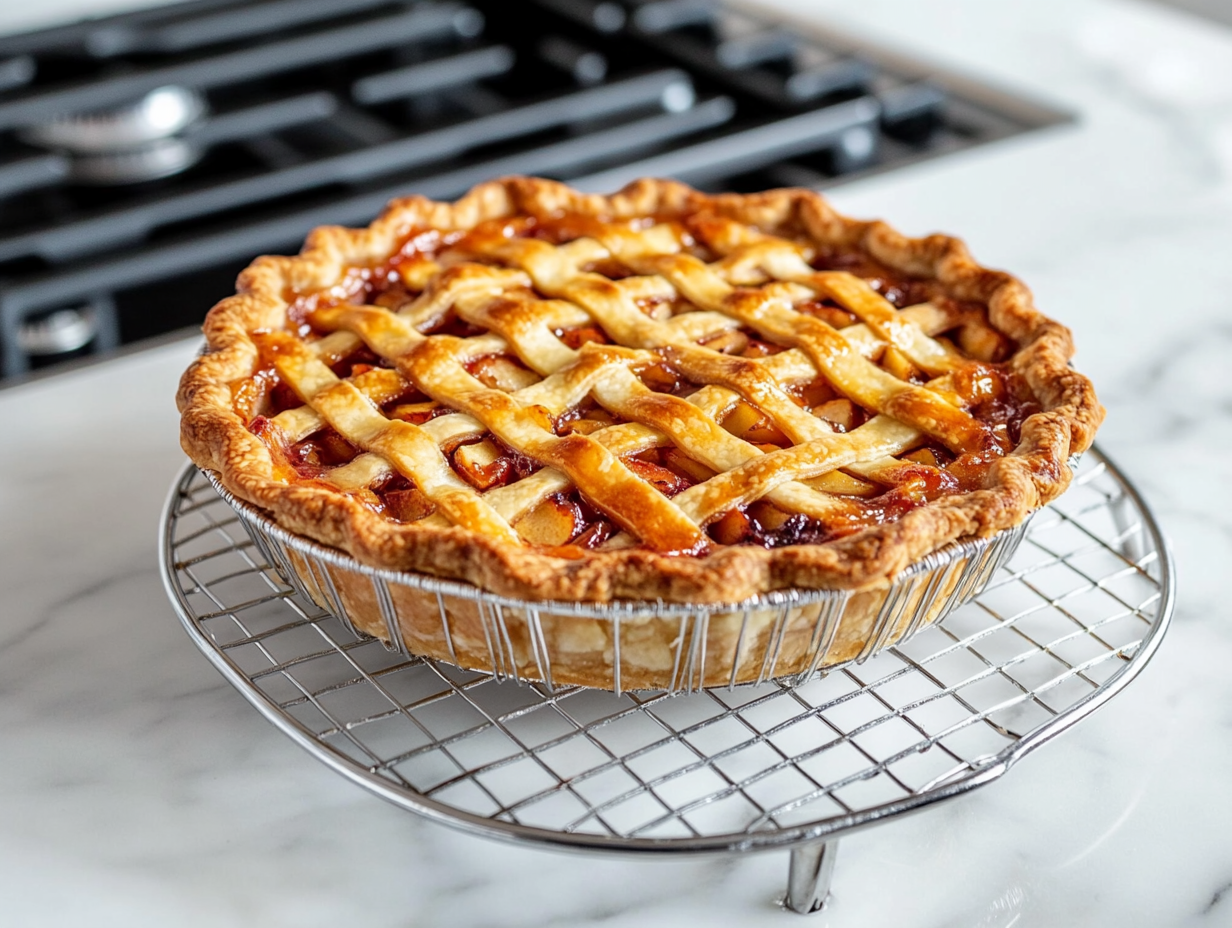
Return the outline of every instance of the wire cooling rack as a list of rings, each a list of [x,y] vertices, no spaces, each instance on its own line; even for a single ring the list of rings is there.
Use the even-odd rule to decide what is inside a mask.
[[[885,588],[863,596],[840,590],[778,590],[732,603],[675,603],[660,601],[575,602],[527,601],[497,595],[460,581],[364,566],[347,554],[285,530],[263,510],[229,493],[212,472],[205,477],[235,512],[258,551],[296,591],[342,621],[353,634],[376,634],[410,657],[408,642],[415,639],[419,653],[503,679],[545,681],[549,693],[580,651],[604,658],[586,667],[587,685],[620,692],[662,688],[664,695],[692,692],[706,687],[798,677],[802,683],[821,669],[832,671],[843,663],[862,662],[884,647],[906,639],[926,623],[936,621],[977,594],[1020,545],[1027,523],[985,538],[950,544],[910,564]],[[622,641],[640,653],[640,686],[623,674]],[[646,651],[646,638],[660,635],[659,649]],[[444,647],[432,652],[434,633]],[[570,635],[548,634],[549,626]],[[840,629],[846,630],[848,641],[840,641]],[[375,629],[372,612],[381,614]]]
[[[228,680],[269,719],[321,761],[393,803],[464,830],[507,839],[610,850],[677,852],[727,852],[771,848],[792,849],[786,908],[814,912],[825,902],[839,834],[874,824],[993,781],[1019,758],[1087,714],[1128,683],[1152,655],[1172,614],[1171,565],[1159,528],[1135,490],[1106,458],[1092,450],[1067,494],[1035,517],[1019,549],[974,601],[870,660],[811,678],[707,690],[687,695],[612,692],[509,682],[389,650],[296,595],[245,533],[236,515],[195,468],[188,466],[173,485],[161,527],[161,560],[166,588],[191,638]]]

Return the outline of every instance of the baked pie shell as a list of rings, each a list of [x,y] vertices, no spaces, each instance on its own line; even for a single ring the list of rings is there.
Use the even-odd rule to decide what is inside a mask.
[[[199,466],[212,470],[231,493],[269,512],[280,526],[346,552],[364,565],[462,580],[502,596],[531,600],[603,602],[622,599],[724,604],[782,589],[881,590],[908,565],[954,541],[989,536],[1022,523],[1032,512],[1060,495],[1071,480],[1069,457],[1088,448],[1104,413],[1088,380],[1068,366],[1074,349],[1069,329],[1038,312],[1027,287],[1010,274],[979,266],[959,239],[939,234],[910,239],[879,221],[859,221],[840,215],[816,192],[795,188],[748,195],[706,195],[674,181],[639,179],[612,196],[584,194],[551,180],[511,177],[478,185],[453,205],[416,197],[395,200],[367,229],[315,228],[297,257],[259,257],[238,277],[237,294],[217,304],[204,322],[205,349],[184,374],[178,393],[182,447]],[[252,331],[285,328],[289,295],[323,290],[338,283],[348,268],[385,262],[414,229],[465,230],[492,219],[574,213],[612,219],[683,216],[708,210],[772,234],[806,238],[819,246],[863,252],[898,273],[937,280],[954,299],[986,303],[991,325],[1019,346],[1008,363],[1029,385],[1042,408],[1023,422],[1019,446],[989,467],[985,488],[931,502],[895,520],[828,543],[768,548],[751,545],[724,546],[704,556],[671,556],[639,548],[588,552],[579,558],[563,558],[530,546],[513,546],[464,528],[395,523],[338,491],[277,481],[269,451],[234,410],[231,383],[254,375],[260,357]],[[440,642],[416,641],[403,625],[411,650],[441,657]],[[861,623],[844,621],[858,639]]]
[[[827,591],[828,595],[671,609],[603,605],[587,610],[584,604],[504,601],[497,610],[495,600],[468,590],[393,573],[377,574],[272,524],[261,511],[230,498],[252,535],[273,552],[273,559],[299,590],[328,612],[344,617],[356,631],[389,642],[396,636],[407,652],[474,670],[561,685],[580,685],[620,691],[663,690],[672,692],[795,677],[854,661],[902,641],[911,631],[924,628],[979,591],[979,581],[1013,552],[1022,531],[955,548],[933,562],[917,565],[909,582],[856,591]]]

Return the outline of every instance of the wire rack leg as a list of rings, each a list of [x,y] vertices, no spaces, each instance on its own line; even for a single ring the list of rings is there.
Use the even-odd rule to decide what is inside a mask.
[[[820,911],[827,901],[839,843],[837,839],[803,844],[791,850],[787,893],[784,903],[787,909],[799,914],[810,914]]]

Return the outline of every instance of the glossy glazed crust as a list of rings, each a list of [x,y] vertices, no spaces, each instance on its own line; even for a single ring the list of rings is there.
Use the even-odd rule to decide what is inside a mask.
[[[1088,448],[1104,413],[1088,380],[1068,367],[1074,349],[1069,329],[1037,312],[1027,287],[1009,274],[978,266],[960,240],[942,235],[908,239],[881,222],[856,221],[837,214],[817,192],[792,189],[749,195],[705,195],[675,182],[642,179],[610,197],[582,194],[554,181],[515,177],[481,184],[453,205],[413,197],[394,201],[368,229],[317,228],[298,257],[259,257],[240,275],[236,295],[217,304],[205,321],[206,350],[184,374],[178,395],[182,447],[199,466],[214,470],[231,492],[271,512],[282,526],[350,553],[364,564],[462,579],[499,594],[529,599],[601,601],[623,598],[694,602],[731,602],[771,590],[789,588],[864,588],[878,585],[924,555],[952,541],[991,534],[1022,522],[1031,512],[1058,496],[1070,482],[1069,457]],[[556,557],[529,546],[510,545],[461,528],[392,523],[339,491],[308,485],[287,485],[274,479],[270,453],[233,410],[231,384],[254,374],[259,354],[250,332],[284,328],[288,295],[331,287],[347,267],[384,261],[413,228],[468,229],[488,219],[569,212],[613,218],[686,216],[705,209],[776,235],[803,236],[817,245],[863,252],[900,273],[937,280],[953,298],[987,303],[991,325],[1019,345],[1008,364],[1029,383],[1042,408],[1023,423],[1019,447],[990,467],[987,488],[938,500],[893,521],[828,543],[768,549],[750,545],[726,546],[704,557],[668,556],[641,549],[589,552],[579,560]]]

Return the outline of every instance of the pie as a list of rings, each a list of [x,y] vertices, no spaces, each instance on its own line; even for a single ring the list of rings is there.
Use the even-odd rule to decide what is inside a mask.
[[[206,348],[184,375],[178,396],[184,450],[234,495],[268,513],[282,528],[346,552],[363,565],[457,579],[503,596],[536,601],[731,603],[779,589],[880,590],[906,566],[951,543],[1009,530],[1066,489],[1071,456],[1088,448],[1104,413],[1088,380],[1070,368],[1071,333],[1036,310],[1028,289],[1013,276],[976,265],[960,240],[941,235],[907,239],[884,224],[843,218],[816,192],[791,189],[748,195],[707,195],[670,181],[641,180],[610,197],[584,194],[552,181],[515,177],[481,184],[453,205],[412,197],[396,201],[367,229],[317,228],[298,257],[258,257],[205,321]]]

